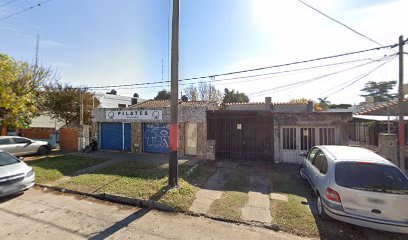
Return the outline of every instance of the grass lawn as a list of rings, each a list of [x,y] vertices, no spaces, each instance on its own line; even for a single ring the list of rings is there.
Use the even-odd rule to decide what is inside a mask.
[[[304,182],[296,176],[294,176],[292,169],[288,169],[284,170],[281,166],[278,166],[272,173],[271,184],[273,187],[273,192],[287,195],[288,199],[288,202],[275,200],[271,200],[271,213],[274,220],[280,227],[284,231],[294,233],[303,236],[309,236],[318,237],[318,229],[315,218],[308,205],[302,204],[302,202],[306,202],[313,197],[313,192],[308,188],[307,183]]]
[[[235,220],[240,220],[241,216],[242,209],[248,201],[248,192],[249,180],[247,171],[244,169],[234,169],[232,175],[228,181],[225,186],[225,190],[222,195],[220,199],[214,201],[211,205],[210,210],[210,214],[214,216],[219,217]]]
[[[144,161],[123,161],[90,174],[86,174],[78,176],[58,185],[60,187],[90,193],[105,193],[147,200],[155,200],[166,204],[179,210],[188,210],[192,202],[195,198],[195,194],[198,189],[194,184],[199,180],[203,180],[209,177],[213,173],[205,168],[211,169],[212,163],[207,162],[198,166],[191,174],[187,175],[187,171],[193,167],[183,163],[179,167],[179,188],[166,191],[168,168],[168,164],[161,164]]]
[[[46,183],[54,181],[71,174],[77,171],[91,166],[105,161],[107,160],[102,159],[96,159],[92,158],[73,155],[54,155],[35,160],[26,161],[27,164],[33,168],[36,174],[36,183]]]

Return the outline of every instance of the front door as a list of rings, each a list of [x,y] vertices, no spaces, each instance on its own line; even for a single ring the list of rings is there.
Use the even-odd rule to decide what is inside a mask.
[[[185,140],[185,155],[197,156],[197,123],[186,123],[185,128],[186,126],[185,135],[186,133]]]
[[[340,143],[339,138],[339,131],[338,127],[303,127],[290,126],[286,127],[281,127],[281,150],[282,154],[281,158],[283,163],[296,163],[300,164],[302,161],[301,153],[306,152],[311,148],[316,145],[336,145]]]

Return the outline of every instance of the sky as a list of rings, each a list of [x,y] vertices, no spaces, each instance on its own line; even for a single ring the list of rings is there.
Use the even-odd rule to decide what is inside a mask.
[[[57,71],[61,82],[82,87],[94,87],[164,81],[168,81],[170,76],[171,0],[52,0],[30,10],[4,20],[1,19],[21,10],[37,4],[41,0],[15,0],[5,6],[11,0],[0,0],[0,51],[19,60],[34,62],[37,31],[40,36],[38,56],[40,63]],[[379,47],[378,45],[315,12],[296,0],[180,0],[180,43],[179,78],[183,79],[213,75],[271,66]],[[264,97],[271,96],[274,102],[286,102],[292,99],[305,98],[315,100],[326,97],[333,103],[343,103],[356,104],[364,100],[360,91],[367,81],[381,81],[398,80],[398,58],[392,58],[397,48],[372,51],[366,53],[331,59],[224,76],[215,77],[213,83],[221,92],[225,88],[234,89],[247,94],[253,102],[264,101]],[[396,44],[400,35],[408,36],[408,15],[404,12],[408,7],[408,0],[333,0],[329,1],[315,0],[303,0],[307,3],[384,45]],[[131,96],[135,93],[146,99],[153,98],[160,89],[168,89],[168,82],[135,87],[115,87],[119,95]],[[209,77],[200,80],[180,82],[180,92],[189,84],[198,85],[199,81],[211,82]],[[108,92],[110,87],[96,92]],[[408,77],[406,69],[404,79]]]

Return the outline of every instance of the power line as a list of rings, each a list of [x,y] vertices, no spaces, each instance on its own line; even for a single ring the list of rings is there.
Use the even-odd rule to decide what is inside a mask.
[[[383,66],[388,63],[395,58],[390,58],[392,59],[389,59],[385,62],[377,66],[371,70],[366,73],[361,75],[356,78],[352,79],[353,81],[349,84],[338,90],[326,95],[327,98],[343,90],[348,87],[349,87],[359,81],[363,79],[369,75]]]
[[[279,90],[279,91],[283,89],[289,89],[315,81],[316,81],[323,78],[335,75],[341,73],[358,68],[364,66],[374,63],[374,62],[383,61],[383,59],[379,59],[381,60],[377,60],[366,63],[351,67],[341,70],[326,74],[309,79],[304,80],[300,81],[296,81],[296,82],[283,85],[269,89],[256,92],[247,95],[250,96],[264,95],[266,94],[273,93]]]
[[[4,7],[14,2],[19,1],[17,0],[12,0],[10,1],[3,3],[5,4],[0,5],[0,8]]]
[[[257,68],[238,71],[219,74],[205,76],[182,79],[178,81],[187,81],[196,80],[215,77],[231,75],[249,72],[256,71],[264,70],[273,68],[284,67],[294,65],[307,63],[324,60],[347,56],[378,50],[386,48],[393,48],[399,45],[397,44],[394,44],[385,46],[373,48],[362,50],[340,54],[317,58],[306,60],[297,61],[288,63],[275,65],[271,66]],[[149,82],[130,84],[113,85],[103,86],[92,87],[92,89],[106,88],[110,88],[136,86],[163,83],[159,81],[155,82]],[[164,82],[169,82],[168,80]]]
[[[2,18],[0,18],[0,22],[17,15],[33,9],[37,7],[39,7],[43,4],[51,1],[53,0],[46,0],[44,1],[43,1],[29,7],[19,11],[11,14]]]
[[[333,18],[321,11],[312,6],[301,0],[296,0],[298,1],[304,5],[312,9],[320,14],[333,21],[339,24],[355,33],[364,38],[380,46],[384,46],[384,45],[373,39],[352,28],[349,26],[341,22],[340,21]]]
[[[210,80],[204,81],[200,81],[204,83],[213,82],[221,82],[234,80],[252,78],[261,76],[276,75],[285,73],[289,73],[307,70],[334,66],[352,63],[371,60],[372,61],[374,61],[370,58],[363,58],[365,59],[360,59],[348,61],[339,62],[335,63],[321,65],[309,67],[300,68],[282,71],[266,73],[262,74],[253,75],[238,77],[223,79]],[[160,88],[163,86],[142,86],[140,87],[135,87],[138,88]],[[120,88],[115,87],[116,90],[121,89],[135,89],[134,87],[130,87],[126,86],[128,87],[118,87]],[[267,78],[248,79],[251,81],[261,80],[265,79],[269,79],[272,77],[265,77]],[[104,88],[99,88],[101,91],[102,89],[107,90],[111,89],[111,87],[108,87]],[[178,85],[186,85],[190,83],[188,83],[182,83]],[[154,82],[152,84],[162,83],[160,82]],[[185,80],[179,80],[180,82],[183,81],[187,81]],[[249,80],[244,80],[247,81]]]

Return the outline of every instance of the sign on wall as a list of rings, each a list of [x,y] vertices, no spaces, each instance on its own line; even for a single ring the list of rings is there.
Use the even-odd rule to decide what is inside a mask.
[[[124,110],[122,111],[107,111],[106,114],[106,119],[111,120],[162,120],[162,110]]]

